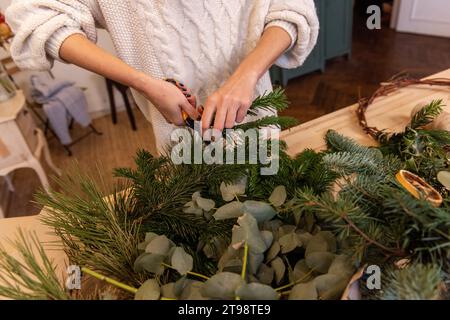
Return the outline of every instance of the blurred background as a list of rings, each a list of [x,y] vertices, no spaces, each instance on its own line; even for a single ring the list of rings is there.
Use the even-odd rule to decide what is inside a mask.
[[[370,95],[380,83],[401,72],[407,72],[416,77],[424,77],[450,68],[450,0],[393,0],[389,1],[353,0],[315,0],[321,24],[319,41],[314,51],[302,67],[292,70],[285,70],[275,67],[270,71],[274,84],[285,87],[292,106],[284,114],[293,116],[303,123],[357,102],[358,97]],[[38,214],[41,209],[33,201],[33,195],[48,177],[50,182],[56,166],[64,172],[76,164],[81,171],[91,175],[98,171],[107,184],[112,181],[112,170],[116,167],[133,166],[133,156],[138,148],[154,150],[151,126],[136,107],[131,96],[126,88],[101,77],[73,66],[57,62],[51,72],[39,75],[62,81],[73,81],[83,92],[87,99],[87,110],[92,121],[91,126],[83,127],[74,123],[69,127],[72,138],[71,144],[62,144],[52,128],[41,105],[31,97],[30,76],[37,73],[19,70],[10,59],[8,47],[13,35],[0,16],[0,27],[2,72],[0,76],[0,170],[0,218]],[[99,30],[99,45],[114,54],[114,48],[106,30]],[[0,0],[0,11],[4,12],[11,0]],[[35,128],[42,129],[43,139],[36,136]],[[32,162],[33,157],[37,159],[39,164]],[[369,7],[376,10],[367,12]]]

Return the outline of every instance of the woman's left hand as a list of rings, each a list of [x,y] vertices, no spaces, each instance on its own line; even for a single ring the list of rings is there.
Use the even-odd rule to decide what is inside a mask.
[[[244,119],[252,103],[254,97],[255,89],[258,78],[257,74],[253,74],[250,72],[246,72],[238,70],[226,81],[224,85],[220,88],[207,99],[202,117],[202,129],[204,131],[210,128],[214,118],[213,128],[221,131],[226,128],[233,128],[236,122],[241,123]]]

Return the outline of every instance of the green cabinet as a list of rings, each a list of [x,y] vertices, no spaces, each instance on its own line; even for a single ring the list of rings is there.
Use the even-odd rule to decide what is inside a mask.
[[[320,23],[320,30],[318,40],[315,48],[302,66],[295,69],[285,69],[275,66],[270,69],[272,81],[275,84],[287,85],[288,80],[318,70],[324,71],[326,60],[339,56],[351,54],[352,40],[353,0],[315,0],[317,12]]]

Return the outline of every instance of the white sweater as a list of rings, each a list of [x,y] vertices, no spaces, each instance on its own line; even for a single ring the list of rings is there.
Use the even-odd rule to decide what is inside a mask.
[[[292,46],[277,61],[278,65],[285,68],[293,68],[301,65],[314,47],[318,35],[319,25],[313,0],[198,0],[194,1],[176,0],[14,0],[6,12],[7,21],[15,33],[15,37],[11,46],[11,53],[18,66],[24,69],[44,70],[51,68],[55,59],[59,59],[59,49],[63,41],[69,36],[75,33],[85,34],[92,41],[96,41],[96,27],[106,28],[109,32],[119,57],[133,67],[159,79],[168,78],[175,78],[190,87],[201,103],[225,82],[245,57],[256,45],[263,32],[268,26],[276,25],[283,28],[292,36]],[[158,150],[162,149],[168,142],[173,126],[168,124],[156,108],[136,92],[133,92],[140,108],[148,119],[152,122]],[[270,78],[268,72],[260,80],[257,85],[255,96],[271,90]]]

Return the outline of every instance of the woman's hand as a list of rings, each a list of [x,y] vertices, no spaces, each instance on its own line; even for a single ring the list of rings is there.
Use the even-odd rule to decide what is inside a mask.
[[[242,62],[236,71],[221,88],[209,97],[205,105],[204,112],[202,118],[202,125],[203,131],[210,128],[215,113],[214,128],[221,131],[225,128],[232,128],[235,124],[243,121],[253,100],[257,82],[283,52],[288,49],[291,43],[291,38],[288,32],[278,26],[273,26],[266,29],[256,47]]]
[[[184,120],[182,116],[182,111],[185,111],[193,120],[198,119],[200,115],[196,110],[196,101],[190,90],[183,84],[179,84],[179,87],[170,82],[154,79],[144,74],[140,74],[133,87],[142,94],[155,105],[168,122],[180,126],[185,124]]]
[[[244,119],[253,101],[255,89],[258,78],[256,73],[241,71],[239,70],[227,80],[225,84],[207,99],[202,117],[202,127],[203,131],[209,129],[214,117],[214,128],[221,131],[225,128],[233,128],[236,122],[241,123]]]
[[[190,91],[183,86],[181,90],[171,83],[153,78],[133,68],[90,41],[83,35],[79,34],[75,34],[65,39],[61,46],[59,53],[61,58],[68,62],[99,74],[130,87],[140,92],[156,106],[166,119],[167,121],[177,125],[184,125],[182,114],[183,109],[192,119],[196,119],[200,116],[194,108],[195,102]]]

